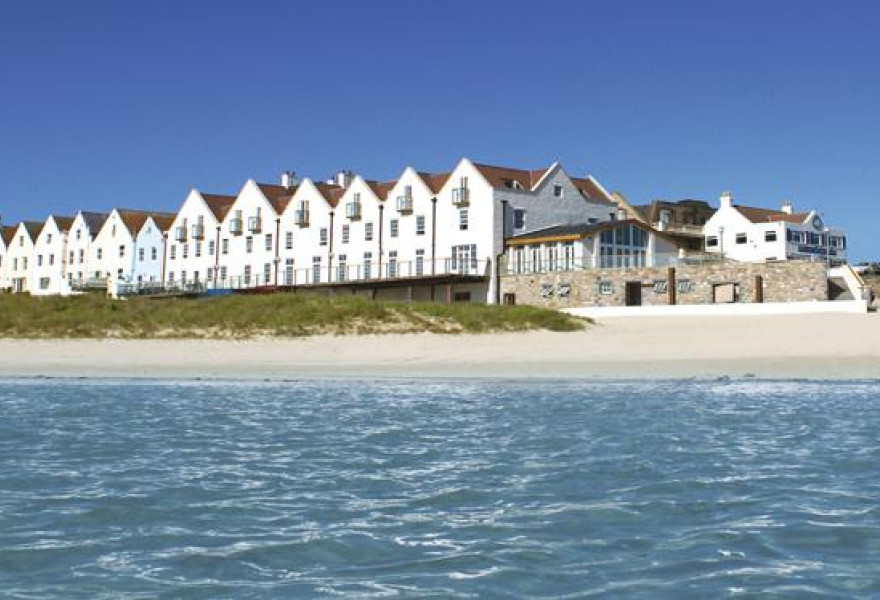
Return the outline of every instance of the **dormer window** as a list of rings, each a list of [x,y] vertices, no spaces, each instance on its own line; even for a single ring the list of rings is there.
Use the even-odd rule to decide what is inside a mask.
[[[553,189],[553,193],[554,197],[558,198],[562,198],[564,194],[564,189],[562,185],[554,185]]]

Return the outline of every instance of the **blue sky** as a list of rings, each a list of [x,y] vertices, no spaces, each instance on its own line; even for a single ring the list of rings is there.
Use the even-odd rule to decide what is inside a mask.
[[[634,202],[692,197],[713,201],[728,188],[740,203],[773,208],[789,197],[798,209],[819,208],[829,223],[849,229],[851,259],[880,258],[878,205],[880,74],[880,2],[707,1],[523,2],[142,1],[0,2],[0,214],[5,222],[121,206],[176,210],[191,186],[213,193],[235,193],[247,178],[275,182],[284,167],[317,179],[345,167],[376,179],[394,179],[407,164],[422,170],[449,170],[461,155],[489,163],[538,169],[558,158],[572,174],[590,173]]]

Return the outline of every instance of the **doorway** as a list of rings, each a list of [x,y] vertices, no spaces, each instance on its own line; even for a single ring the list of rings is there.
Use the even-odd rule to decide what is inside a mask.
[[[640,281],[635,281],[633,282],[626,282],[625,287],[625,306],[642,306],[642,285]]]

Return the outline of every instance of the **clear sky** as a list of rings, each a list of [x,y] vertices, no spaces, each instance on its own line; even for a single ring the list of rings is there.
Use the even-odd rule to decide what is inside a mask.
[[[450,170],[461,156],[493,164],[539,169],[558,158],[572,175],[591,173],[608,188],[621,191],[634,203],[689,197],[713,201],[726,189],[742,204],[775,207],[788,197],[798,209],[820,209],[829,223],[849,230],[851,259],[880,259],[880,114],[880,1],[787,0],[689,1],[317,1],[71,1],[11,0],[0,3],[0,213],[6,223],[117,206],[177,210],[191,186],[212,193],[235,193],[248,177],[274,183],[285,168],[320,179],[343,167],[377,179],[395,179],[407,164],[422,170]]]

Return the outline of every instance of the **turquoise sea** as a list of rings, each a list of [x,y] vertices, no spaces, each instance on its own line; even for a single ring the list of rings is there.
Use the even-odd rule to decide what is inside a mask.
[[[276,598],[333,596],[370,597],[590,597],[700,598],[737,597],[880,597],[880,383],[739,380],[626,382],[378,381],[245,383],[185,381],[0,380],[0,598]]]

